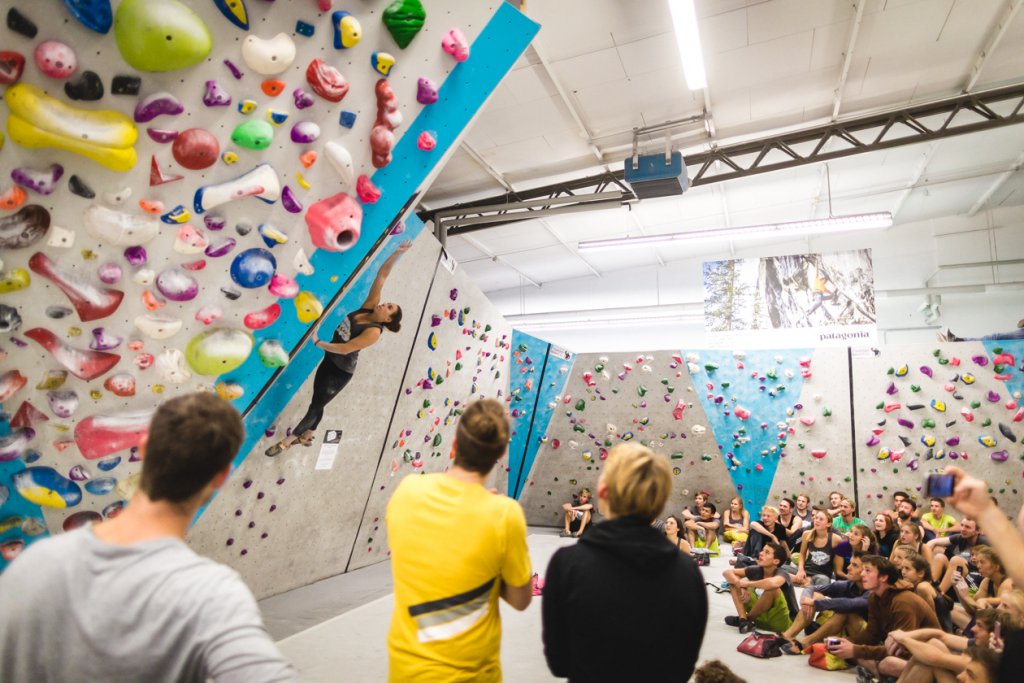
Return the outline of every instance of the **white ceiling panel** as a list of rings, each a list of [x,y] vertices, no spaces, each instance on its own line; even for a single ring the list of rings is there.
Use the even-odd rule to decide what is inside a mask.
[[[557,76],[563,83],[573,83],[573,89],[606,84],[626,78],[626,73],[616,48],[610,48],[551,63],[552,68]]]
[[[670,30],[655,36],[618,46],[618,53],[627,76],[633,77],[670,67],[682,67],[674,32]]]
[[[747,45],[747,12],[743,10],[735,10],[714,15],[699,20],[702,48],[706,61],[713,59],[716,54],[736,49]],[[698,9],[702,6],[707,7],[714,4],[722,3],[698,3]]]
[[[503,257],[508,264],[516,268],[532,279],[542,282],[544,281],[562,279],[592,275],[592,271],[576,256],[561,246],[539,249],[527,250],[509,254]]]
[[[502,88],[508,91],[515,103],[522,104],[528,103],[541,99],[557,97],[557,89],[542,66],[538,65],[512,71],[502,82]]]
[[[518,221],[513,223],[468,234],[470,241],[474,241],[492,253],[501,254],[522,250],[543,248],[558,244],[557,239],[533,221]]]
[[[723,85],[730,88],[748,87],[794,75],[807,72],[809,68],[813,38],[813,31],[808,31],[759,43],[716,55],[714,59],[706,61],[709,88],[713,89]]]
[[[484,292],[513,288],[524,284],[521,275],[514,269],[499,261],[488,260],[459,263],[458,267],[462,269]]]
[[[748,23],[748,37],[751,44],[770,41],[813,29],[817,27],[846,21],[853,18],[855,5],[847,0],[777,0],[776,2],[757,4],[747,9]]]

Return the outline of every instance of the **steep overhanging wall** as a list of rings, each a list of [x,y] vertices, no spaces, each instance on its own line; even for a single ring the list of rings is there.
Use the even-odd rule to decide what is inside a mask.
[[[455,147],[463,130],[539,28],[504,2],[428,2],[425,25],[404,50],[379,21],[388,0],[361,3],[352,13],[362,25],[359,44],[336,50],[331,13],[317,13],[314,2],[247,3],[248,31],[229,22],[213,3],[135,0],[136,17],[116,10],[113,30],[79,24],[61,3],[45,11],[30,2],[17,6],[40,29],[33,39],[4,28],[5,47],[28,57],[18,84],[6,86],[6,143],[0,153],[0,177],[20,168],[18,189],[3,185],[0,296],[8,338],[0,340],[3,408],[8,421],[0,421],[0,569],[33,539],[117,514],[135,486],[139,466],[134,449],[155,406],[174,395],[214,387],[246,414],[248,439],[235,466],[254,450],[298,381],[279,366],[311,352],[302,340],[319,313],[384,243],[399,217]],[[303,218],[317,203],[341,192],[360,198],[363,232],[347,252],[317,250]],[[68,87],[78,95],[101,83],[105,92],[98,101],[73,101],[64,91],[65,82],[45,76],[32,62],[33,49],[46,39],[58,39],[77,52],[79,65]],[[154,9],[183,15],[194,27],[132,55],[120,55],[114,34],[153,23]],[[393,107],[379,121],[376,88],[385,75],[402,118],[390,165],[377,170],[371,162],[371,128],[396,124]],[[60,122],[71,136],[52,144],[24,124],[44,122],[60,103],[81,109],[84,123]],[[331,88],[306,72],[315,58],[338,69],[347,81],[348,93],[339,104],[320,97]],[[453,27],[462,29],[470,49],[470,59],[458,63],[440,47]],[[110,307],[74,306],[76,294],[93,299],[98,288]],[[130,92],[116,76],[141,76],[141,88]],[[203,354],[204,332],[223,345]],[[72,138],[84,129],[95,137],[84,146]],[[341,227],[345,219],[328,214],[328,226]],[[88,159],[58,146],[88,151]],[[99,77],[79,83],[86,69]],[[87,360],[90,372],[71,373]],[[383,193],[374,204],[371,185]],[[426,103],[436,85],[437,103]]]

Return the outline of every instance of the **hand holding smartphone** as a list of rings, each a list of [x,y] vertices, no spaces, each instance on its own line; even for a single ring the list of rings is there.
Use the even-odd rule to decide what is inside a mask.
[[[925,487],[925,493],[927,498],[948,498],[952,496],[955,482],[954,474],[931,474],[926,478]]]

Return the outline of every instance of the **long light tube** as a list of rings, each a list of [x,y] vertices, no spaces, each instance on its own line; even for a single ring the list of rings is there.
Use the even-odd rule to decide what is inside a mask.
[[[766,224],[653,235],[584,241],[578,243],[578,250],[590,250],[629,247],[690,240],[729,239],[740,237],[761,237],[775,235],[791,235],[881,229],[891,227],[893,220],[890,212],[857,214],[794,222]]]
[[[701,90],[707,88],[707,82],[694,2],[694,0],[668,0],[668,2],[687,85],[690,90]]]

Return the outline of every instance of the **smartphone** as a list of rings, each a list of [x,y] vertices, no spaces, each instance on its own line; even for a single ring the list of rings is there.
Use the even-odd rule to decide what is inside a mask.
[[[999,621],[996,621],[994,627],[993,634],[995,639],[1001,639],[1001,625]]]
[[[954,480],[953,474],[929,474],[926,480],[925,489],[925,495],[929,498],[947,498],[953,496]]]

